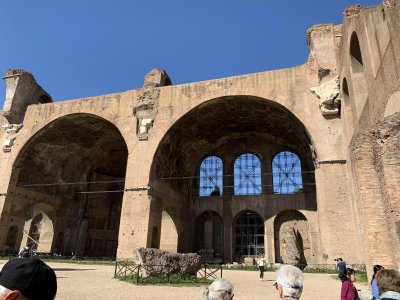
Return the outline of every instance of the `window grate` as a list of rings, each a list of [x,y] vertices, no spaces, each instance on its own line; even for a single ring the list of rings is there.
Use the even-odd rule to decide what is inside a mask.
[[[219,157],[215,156],[209,156],[203,160],[200,166],[200,183],[199,196],[205,196],[216,195],[214,196],[222,195],[223,177],[223,165],[222,161]]]
[[[234,164],[234,195],[258,195],[262,193],[261,180],[261,168],[260,159],[255,155],[248,153],[239,156],[236,160]]]
[[[303,186],[302,182],[301,163],[299,157],[295,154],[289,151],[281,152],[275,156],[272,162],[273,179],[273,183],[274,193],[279,194],[292,194],[302,192]]]

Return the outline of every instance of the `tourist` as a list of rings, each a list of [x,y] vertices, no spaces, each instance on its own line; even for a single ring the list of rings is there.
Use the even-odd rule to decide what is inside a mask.
[[[18,254],[18,258],[29,258],[31,255],[31,251],[30,247],[26,246],[26,247],[21,248]]]
[[[390,269],[382,269],[377,273],[376,278],[377,284],[380,294],[380,300],[390,300],[394,299],[396,300],[400,300],[400,274],[398,271]]]
[[[358,300],[360,299],[356,288],[354,285],[354,283],[356,280],[355,270],[353,268],[347,267],[345,273],[346,279],[342,282],[341,295],[341,300]]]
[[[210,195],[211,196],[220,196],[220,188],[217,186],[216,185]]]
[[[303,289],[303,281],[304,277],[302,271],[298,268],[294,266],[290,265],[283,265],[277,270],[276,275],[276,281],[274,285],[278,291],[280,299],[300,299]]]
[[[257,261],[257,263],[259,270],[260,274],[259,275],[260,280],[263,281],[263,279],[265,268],[265,258],[260,255]]]
[[[345,272],[346,270],[346,263],[342,258],[338,258],[337,260],[338,276],[342,282],[346,280],[347,279],[346,276]]]
[[[25,258],[23,259],[13,259],[7,262],[3,267],[0,273],[0,300],[52,300],[55,298],[57,287],[56,275],[52,269],[42,261],[36,258]]]
[[[385,269],[380,265],[374,265],[373,268],[373,274],[371,282],[371,288],[372,296],[373,296],[372,300],[379,299],[380,299],[380,295],[379,290],[377,286],[376,276],[377,272],[383,269]]]
[[[234,296],[233,291],[233,286],[231,282],[222,278],[218,278],[213,281],[209,287],[205,287],[202,291],[203,299],[210,300],[228,300],[233,299]]]

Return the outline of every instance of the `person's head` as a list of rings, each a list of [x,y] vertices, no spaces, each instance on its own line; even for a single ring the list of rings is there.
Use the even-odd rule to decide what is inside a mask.
[[[384,267],[380,265],[374,265],[373,268],[373,273],[375,277],[377,273],[377,272],[381,270],[382,269],[384,269]]]
[[[57,289],[57,285],[56,276],[54,272],[50,267],[40,260],[36,258],[26,258],[22,259],[12,259],[5,264],[0,272],[0,300],[53,300],[55,297]]]
[[[391,291],[400,293],[400,274],[398,271],[390,269],[381,269],[376,275],[377,284],[379,291],[381,294],[387,292],[387,291]]]
[[[303,281],[304,277],[302,271],[298,268],[294,266],[290,265],[284,265],[278,269],[276,273],[276,281],[275,285],[279,293],[280,298],[283,299],[290,297],[295,299],[299,299],[302,293],[303,287]]]
[[[371,281],[371,285],[372,283],[372,282],[375,278],[377,273],[378,272],[383,269],[384,269],[384,267],[380,265],[374,265],[373,268],[373,275]]]
[[[218,278],[213,281],[210,286],[203,289],[203,293],[204,299],[213,300],[228,300],[233,299],[234,294],[233,293],[233,286],[231,282],[222,278]]]
[[[338,258],[338,262],[342,262],[344,260],[342,258]]]
[[[29,258],[30,256],[30,247],[26,246],[27,247],[23,247],[20,251],[18,257],[23,258]]]
[[[355,270],[353,268],[349,267],[346,268],[346,274],[345,272],[347,280],[352,281],[350,282],[354,282],[356,279]]]

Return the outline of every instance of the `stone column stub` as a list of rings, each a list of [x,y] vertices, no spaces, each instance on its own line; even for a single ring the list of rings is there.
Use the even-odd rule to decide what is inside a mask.
[[[158,107],[160,95],[160,87],[168,86],[171,85],[171,81],[167,73],[163,70],[157,69],[152,69],[145,77],[144,84],[143,88],[138,91],[137,103],[133,110],[133,113],[136,117],[138,121],[138,130],[137,134],[140,141],[144,141],[148,140],[148,134],[153,124],[158,112]]]

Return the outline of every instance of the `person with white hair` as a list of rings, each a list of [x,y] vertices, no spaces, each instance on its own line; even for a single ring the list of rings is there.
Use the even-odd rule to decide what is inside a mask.
[[[229,300],[233,299],[234,296],[233,291],[233,286],[231,282],[222,278],[218,278],[213,281],[209,287],[207,287],[203,288],[202,292],[203,298],[205,300]]]
[[[302,271],[298,268],[294,266],[290,265],[283,265],[277,270],[276,275],[276,281],[274,285],[278,291],[280,299],[300,299],[303,289],[303,283],[304,277]]]

